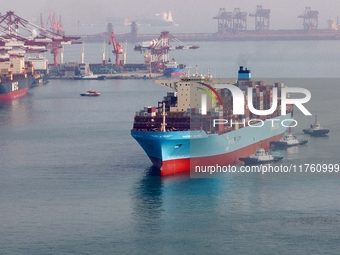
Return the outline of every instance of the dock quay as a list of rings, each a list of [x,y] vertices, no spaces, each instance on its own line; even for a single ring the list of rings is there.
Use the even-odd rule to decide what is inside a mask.
[[[163,74],[159,73],[139,72],[141,71],[137,72],[120,73],[112,74],[100,74],[101,76],[105,76],[107,80],[108,79],[156,79],[163,76]],[[70,80],[72,80],[75,78],[71,76],[60,76],[50,75],[49,78],[50,79]]]

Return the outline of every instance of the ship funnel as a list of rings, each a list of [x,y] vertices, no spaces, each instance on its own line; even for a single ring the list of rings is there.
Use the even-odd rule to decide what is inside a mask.
[[[241,80],[250,80],[251,78],[251,74],[250,69],[249,71],[246,67],[244,70],[243,66],[240,66],[240,68],[238,72],[238,78],[239,82]]]

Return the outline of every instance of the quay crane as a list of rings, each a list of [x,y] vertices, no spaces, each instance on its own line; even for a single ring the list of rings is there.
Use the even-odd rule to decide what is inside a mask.
[[[113,51],[112,51],[115,55],[115,64],[116,66],[120,66],[121,65],[120,56],[121,55],[124,53],[124,49],[123,51],[122,46],[116,39],[114,32],[112,31],[110,34],[109,46],[111,43],[113,46]]]
[[[36,32],[34,30],[30,30],[30,35],[23,35],[19,34],[19,27],[25,25],[25,20],[21,20],[12,12],[8,12],[4,15],[0,16],[0,53],[2,56],[2,58],[6,58],[6,55],[23,55],[26,53],[38,53],[47,52],[46,48],[47,42],[43,42],[36,39],[38,38],[33,38]]]
[[[255,17],[255,29],[256,31],[260,31],[269,30],[269,22],[271,9],[265,9],[261,6],[263,5],[258,5],[256,11],[253,13],[249,14],[250,17]]]
[[[59,35],[63,34],[62,33],[63,28],[62,25],[61,18],[59,15],[59,21],[56,17],[55,14],[51,15],[51,13],[48,17],[47,24],[50,23],[50,26],[53,32]],[[53,64],[54,66],[58,66],[58,61],[59,49],[62,48],[61,43],[57,41],[52,41],[48,48],[51,49],[51,54],[53,54]],[[43,22],[41,19],[41,23],[43,24]],[[42,20],[42,15],[41,18]]]
[[[38,26],[18,16],[11,11],[9,11],[0,17],[0,31],[1,35],[0,42],[0,46],[8,47],[12,47],[11,51],[17,50],[22,52],[31,53],[45,52],[46,48],[53,47],[58,47],[63,43],[70,43],[68,44],[80,43],[72,40],[80,39],[80,37],[70,36],[66,36],[62,34],[57,33]],[[55,54],[54,65],[57,65],[57,54]],[[9,48],[2,48],[3,52],[9,51]]]
[[[62,44],[82,44],[82,42],[74,41],[72,40],[76,40],[81,38],[80,37],[68,36],[66,37],[64,33],[61,19],[60,15],[58,20],[58,17],[57,19],[55,14],[51,15],[49,15],[47,22],[47,24],[50,23],[51,28],[53,32],[54,33],[59,36],[62,36],[62,39],[53,39],[51,43],[48,46],[49,50],[50,48],[53,55],[53,64],[54,66],[58,66],[58,59],[59,49],[62,48]],[[41,24],[43,24],[42,17],[41,15]]]
[[[146,63],[150,63],[151,72],[163,72],[166,67],[166,63],[168,63],[170,58],[169,57],[169,50],[190,49],[196,49],[200,46],[190,46],[182,42],[170,34],[169,31],[162,31],[158,39],[153,40],[148,42],[143,42],[142,45],[136,45],[134,49],[135,51],[139,51],[144,54],[145,60]],[[170,39],[171,39],[180,45],[177,46],[170,46]]]
[[[308,30],[306,31],[312,30],[316,30],[318,27],[318,16],[319,12],[317,11],[313,11],[312,12],[311,7],[306,7],[304,13],[298,16],[298,18],[302,18],[303,20],[303,24],[304,30]]]

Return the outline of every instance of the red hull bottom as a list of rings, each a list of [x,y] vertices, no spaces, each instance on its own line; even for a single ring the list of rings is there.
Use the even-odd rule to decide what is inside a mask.
[[[181,72],[177,73],[171,73],[170,76],[173,77],[177,77],[181,76],[185,74],[185,72]]]
[[[5,101],[9,101],[14,99],[19,98],[25,95],[26,95],[27,92],[29,88],[26,88],[22,89],[15,91],[4,94],[0,94],[0,102]]]
[[[256,143],[235,151],[224,154],[214,156],[210,156],[197,158],[189,158],[169,160],[161,162],[161,160],[154,158],[150,158],[154,165],[160,169],[160,175],[165,176],[179,173],[190,172],[190,170],[194,170],[195,166],[205,166],[216,165],[225,166],[230,164],[237,165],[241,165],[242,163],[238,158],[248,156],[254,153],[259,146],[267,150],[270,148],[270,142],[279,140],[283,136],[281,134]]]

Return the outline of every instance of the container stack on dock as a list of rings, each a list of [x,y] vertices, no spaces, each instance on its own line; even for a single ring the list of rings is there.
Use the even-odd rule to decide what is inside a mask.
[[[76,66],[78,69],[78,65],[77,62],[68,62],[66,63],[65,64],[65,72],[64,76],[68,77],[72,77],[72,79],[75,75],[76,69]]]

